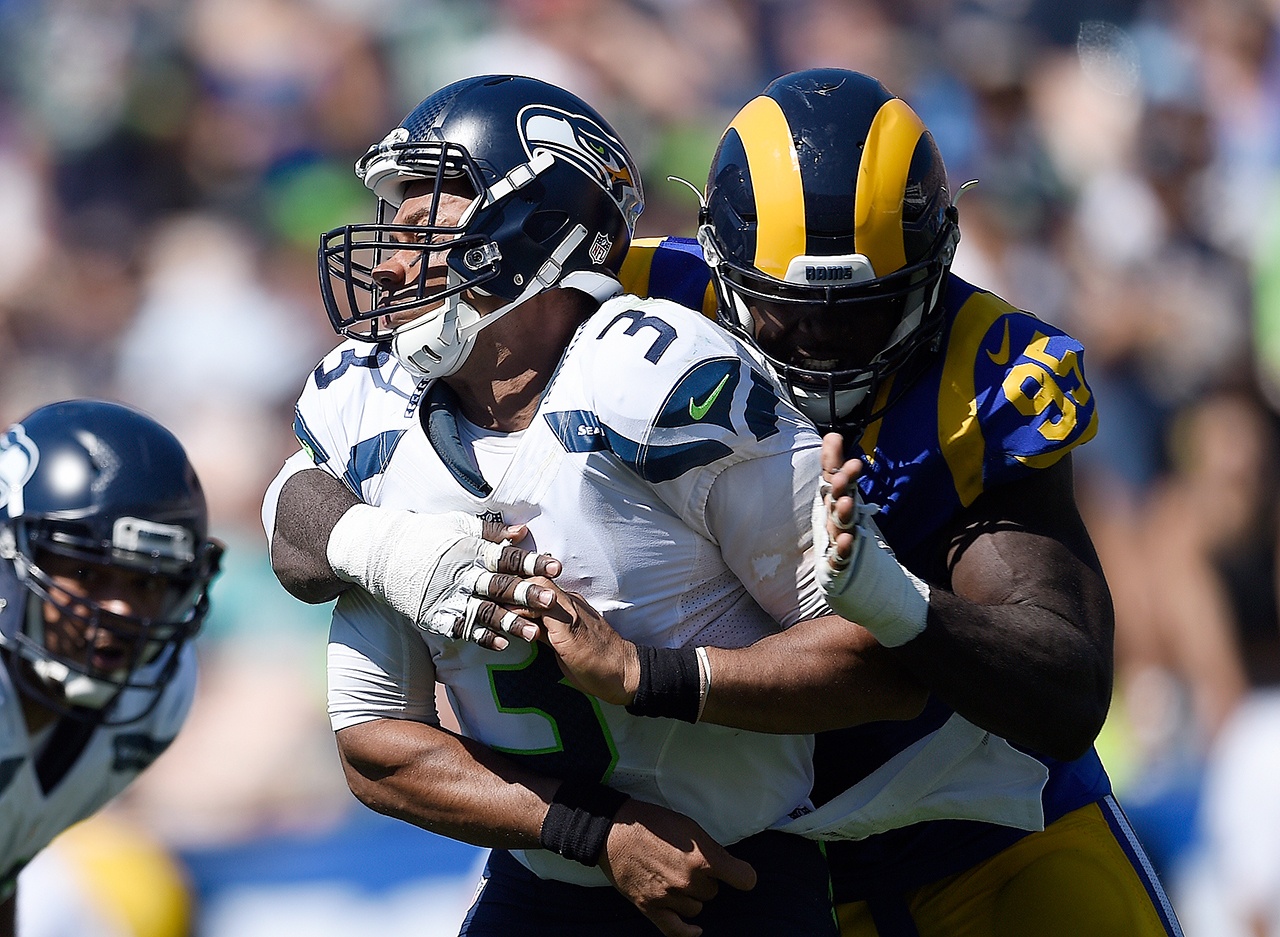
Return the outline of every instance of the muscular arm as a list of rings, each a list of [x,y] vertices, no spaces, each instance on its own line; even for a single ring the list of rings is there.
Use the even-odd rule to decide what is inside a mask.
[[[961,715],[1015,743],[1064,760],[1080,756],[1092,742],[1105,718],[1111,691],[1113,618],[1109,592],[1094,550],[1074,504],[1069,459],[983,496],[907,565],[931,582],[927,628],[917,637],[895,648],[879,648],[866,632],[849,624],[806,623],[741,650],[710,649],[713,678],[703,719],[743,727],[767,718],[774,730],[804,731],[852,723],[834,709],[863,706],[859,682],[871,673],[866,662],[888,655]]]
[[[540,829],[561,782],[526,770],[483,745],[428,724],[396,719],[382,719],[338,730],[336,738],[345,774],[352,792],[370,808],[452,838],[483,846],[507,849],[540,849]],[[731,855],[690,818],[650,803],[631,799],[621,806],[610,828],[599,864],[610,881],[669,937],[693,937],[698,931],[683,919],[697,914],[715,895],[721,882],[741,889],[755,886],[755,873],[748,864]]]
[[[351,584],[339,578],[331,568],[326,555],[326,546],[334,526],[344,513],[359,501],[344,484],[322,469],[308,468],[289,476],[280,489],[274,513],[270,541],[270,561],[279,581],[290,594],[304,602],[318,604],[334,599]],[[269,492],[267,512],[271,516]]]
[[[1095,551],[1075,505],[1069,457],[1046,470],[983,495],[936,540],[924,562],[941,568],[938,580],[922,567],[927,579],[948,587],[931,590],[927,630],[892,653],[947,703],[971,721],[1018,744],[1064,760],[1084,754],[1101,728],[1109,706],[1113,671],[1112,649],[1114,622],[1110,594]]]
[[[872,721],[910,719],[920,713],[928,695],[920,683],[863,629],[835,616],[799,622],[789,629],[739,649],[707,648],[713,680],[702,715],[702,721],[755,731],[808,733],[852,726]]]
[[[343,769],[353,794],[372,809],[449,837],[482,846],[509,849],[539,848],[539,830],[559,781],[527,771],[484,746],[436,726],[400,719],[381,719],[341,729],[336,734]]]

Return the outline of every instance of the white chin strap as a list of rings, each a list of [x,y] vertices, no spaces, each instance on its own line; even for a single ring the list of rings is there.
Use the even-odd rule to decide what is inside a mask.
[[[31,660],[33,670],[40,679],[48,683],[60,686],[65,700],[70,705],[92,709],[103,709],[117,694],[119,686],[73,671],[62,662],[46,659]]]
[[[829,394],[815,389],[808,388],[792,383],[789,387],[794,402],[801,413],[816,424],[828,425],[848,415],[866,396],[870,386],[866,385],[846,390],[840,390],[835,393],[835,404],[833,413]]]
[[[563,265],[586,236],[586,227],[578,223],[569,233],[514,300],[487,314],[480,313],[458,293],[447,298],[442,305],[396,331],[392,338],[392,353],[412,373],[422,379],[442,378],[456,373],[463,365],[474,347],[477,334],[534,296],[556,286],[561,279]],[[461,283],[461,278],[450,268],[446,284],[451,288]],[[570,281],[571,273],[561,285],[579,285]]]

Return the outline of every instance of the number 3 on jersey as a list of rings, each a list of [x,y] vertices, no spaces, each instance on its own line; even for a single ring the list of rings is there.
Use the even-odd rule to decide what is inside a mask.
[[[490,683],[499,712],[539,715],[549,722],[555,744],[539,749],[517,749],[492,746],[540,773],[556,777],[582,779],[600,782],[606,781],[619,757],[598,704],[594,699],[569,685],[551,651],[535,643],[529,658],[521,664],[510,666],[489,665]]]

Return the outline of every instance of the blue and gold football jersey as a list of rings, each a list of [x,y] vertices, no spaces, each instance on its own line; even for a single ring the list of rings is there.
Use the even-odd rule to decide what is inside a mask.
[[[1083,375],[1083,349],[1078,341],[1056,328],[951,275],[945,293],[941,353],[924,374],[913,381],[883,417],[871,423],[853,450],[868,466],[859,484],[867,501],[882,505],[876,520],[889,543],[899,555],[906,554],[988,490],[1049,466],[1097,433],[1096,403]],[[882,387],[876,409],[896,393],[892,379]]]
[[[944,320],[939,354],[880,418],[871,423],[851,452],[865,460],[866,470],[858,482],[866,500],[882,506],[876,522],[898,555],[907,555],[987,491],[1054,464],[1097,432],[1096,404],[1083,373],[1083,349],[1078,341],[1055,327],[952,275],[944,295]],[[829,847],[837,902],[846,902],[876,893],[913,887],[968,868],[1025,835],[1022,831],[983,823],[941,820],[922,823],[852,842],[831,843]],[[878,723],[826,734],[819,739],[816,768],[820,783],[837,790],[944,723],[953,711],[932,697],[923,714],[910,722]],[[1046,824],[1110,794],[1110,782],[1095,752],[1069,763],[1037,755],[1050,771],[1042,796]],[[881,388],[878,406],[896,393],[891,381]]]
[[[858,483],[866,500],[882,507],[876,519],[888,543],[901,557],[909,554],[987,491],[1052,465],[1097,433],[1096,404],[1084,374],[1084,349],[1074,337],[951,274],[943,298],[945,318],[938,355],[907,388],[895,388],[892,379],[881,387],[875,410],[893,398],[892,408],[870,425],[849,453],[863,458],[867,468]],[[896,892],[969,868],[1026,835],[1025,830],[970,820],[935,820],[854,840],[828,844],[837,902],[852,901],[880,891]],[[953,711],[933,697],[922,714],[913,721],[877,723],[819,735],[815,766],[818,782],[813,799],[820,804],[948,721]],[[628,292],[668,297],[715,316],[710,274],[694,240],[666,238],[634,244],[621,274]],[[1111,793],[1110,782],[1095,751],[1071,763],[1038,755],[1050,772],[1042,797],[1046,825]]]
[[[631,243],[619,274],[624,292],[643,297],[662,298],[697,311],[714,320],[716,313],[716,298],[709,271],[697,242],[693,239],[676,237],[638,238]]]

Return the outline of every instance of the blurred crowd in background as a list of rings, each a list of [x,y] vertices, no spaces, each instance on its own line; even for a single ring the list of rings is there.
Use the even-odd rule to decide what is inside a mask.
[[[593,103],[623,135],[643,170],[648,204],[639,233],[693,235],[698,201],[672,174],[702,185],[717,138],[733,113],[778,74],[820,64],[874,73],[922,114],[946,159],[953,191],[965,182],[956,272],[1082,339],[1101,430],[1076,458],[1077,491],[1115,595],[1117,680],[1111,716],[1098,748],[1193,937],[1280,936],[1280,628],[1277,621],[1280,435],[1280,0],[108,0],[0,0],[0,422],[67,395],[99,396],[135,404],[171,427],[188,448],[209,493],[214,530],[230,547],[202,644],[203,682],[192,718],[172,750],[103,816],[72,830],[24,874],[22,911],[30,936],[137,937],[452,933],[470,897],[482,852],[370,814],[346,792],[324,709],[326,610],[293,602],[271,577],[258,511],[264,487],[292,449],[291,409],[308,371],[336,340],[317,298],[315,255],[319,231],[371,217],[373,202],[352,173],[353,161],[431,90],[464,75],[509,71],[555,81]]]

